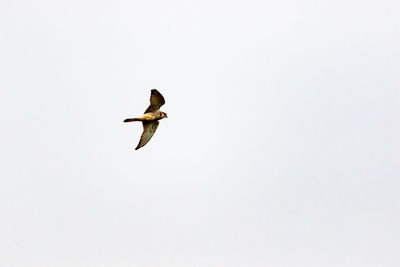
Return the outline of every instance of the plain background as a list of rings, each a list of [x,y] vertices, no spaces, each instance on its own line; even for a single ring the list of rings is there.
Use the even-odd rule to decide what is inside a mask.
[[[400,37],[399,1],[340,1],[97,1],[3,0],[0,4],[0,127],[1,148],[0,189],[0,266],[250,266],[400,266],[400,167],[399,163]],[[142,129],[140,123],[123,124],[123,119],[139,115],[147,108],[151,88],[157,88],[165,97],[166,103],[162,110],[169,113],[148,145],[135,152]]]

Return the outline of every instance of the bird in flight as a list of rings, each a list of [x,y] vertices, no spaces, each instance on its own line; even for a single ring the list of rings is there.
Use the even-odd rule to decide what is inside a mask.
[[[159,110],[161,106],[165,104],[164,97],[155,89],[151,89],[150,104],[148,108],[147,108],[142,116],[137,118],[129,118],[124,120],[124,122],[141,121],[143,125],[143,132],[141,136],[140,140],[135,150],[137,150],[147,144],[150,140],[154,134],[159,124],[159,120],[164,119],[162,118],[167,118],[167,114]]]

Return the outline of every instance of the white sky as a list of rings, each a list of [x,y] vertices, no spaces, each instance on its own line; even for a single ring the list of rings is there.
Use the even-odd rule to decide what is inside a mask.
[[[15,1],[0,2],[0,148],[0,266],[128,266],[149,267],[226,266],[230,267],[303,266],[400,266],[400,124],[400,22],[398,1],[310,1],[42,1]],[[123,119],[142,114],[147,107],[151,88],[157,88],[166,98],[165,110],[169,118],[162,121],[152,140],[142,149],[135,151],[142,129],[139,123],[123,124]]]

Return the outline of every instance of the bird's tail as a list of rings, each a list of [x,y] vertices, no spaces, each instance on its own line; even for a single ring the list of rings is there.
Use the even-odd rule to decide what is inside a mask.
[[[140,121],[142,121],[140,119],[136,118],[127,118],[129,119],[125,119],[124,122]]]

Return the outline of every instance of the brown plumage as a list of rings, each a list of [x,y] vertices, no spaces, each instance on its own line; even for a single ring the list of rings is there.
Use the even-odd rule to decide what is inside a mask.
[[[151,89],[150,104],[142,116],[137,118],[129,118],[124,120],[124,122],[142,121],[143,127],[143,132],[141,136],[140,140],[135,150],[139,149],[148,143],[156,131],[159,124],[159,120],[164,119],[162,118],[167,118],[167,114],[159,110],[161,106],[165,104],[164,97],[155,89]]]

